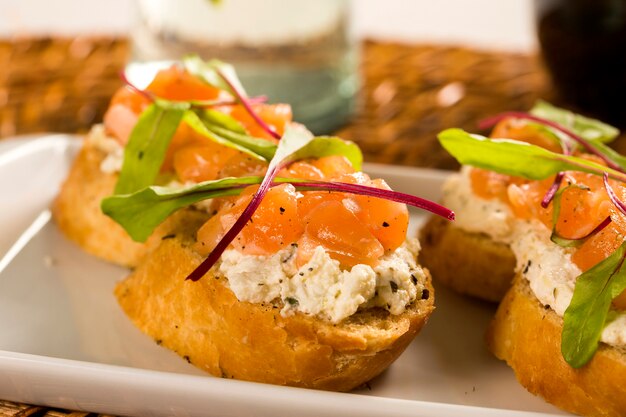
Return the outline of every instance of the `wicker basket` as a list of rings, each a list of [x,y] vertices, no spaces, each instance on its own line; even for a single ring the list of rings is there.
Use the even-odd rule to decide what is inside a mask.
[[[128,54],[128,41],[123,38],[93,37],[79,37],[75,38],[26,38],[0,41],[0,138],[25,133],[52,131],[57,132],[72,132],[85,131],[91,125],[101,119],[103,113],[113,92],[121,85],[118,75],[125,64]]]
[[[367,41],[363,43],[361,71],[362,82],[358,97],[358,109],[351,123],[339,131],[339,135],[357,142],[362,147],[367,161],[405,165],[452,169],[458,166],[437,143],[436,133],[450,126],[476,131],[476,120],[506,110],[526,110],[539,98],[559,102],[553,95],[549,80],[538,57],[515,53],[497,53],[450,46],[416,45]],[[80,37],[23,39],[0,42],[0,137],[36,132],[82,132],[101,119],[111,95],[121,84],[118,76],[128,58],[128,42],[125,38]],[[617,149],[626,150],[626,140],[617,141]]]
[[[359,109],[353,122],[340,132],[341,136],[357,141],[366,153],[366,159],[384,163],[441,168],[457,168],[456,164],[438,144],[436,134],[445,128],[458,127],[476,132],[476,122],[482,118],[506,110],[526,110],[540,97],[549,98],[548,80],[537,57],[519,54],[484,52],[466,48],[371,42],[365,42],[362,65],[363,82],[359,97]]]

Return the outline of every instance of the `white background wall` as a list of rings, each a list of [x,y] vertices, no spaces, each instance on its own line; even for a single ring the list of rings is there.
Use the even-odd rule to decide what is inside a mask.
[[[529,51],[536,47],[533,19],[533,0],[353,0],[354,25],[357,33],[379,38],[404,39],[417,42],[448,42],[474,45],[490,48]]]
[[[528,51],[535,47],[534,28],[532,22],[532,0],[352,0],[354,32],[360,37],[367,36],[383,39],[403,40],[414,42],[462,43],[486,48]],[[0,37],[32,34],[127,33],[133,22],[133,0],[0,0]]]

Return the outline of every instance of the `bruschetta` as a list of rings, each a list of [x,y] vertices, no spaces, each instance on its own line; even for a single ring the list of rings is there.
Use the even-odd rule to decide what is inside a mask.
[[[541,103],[530,113],[507,113],[490,120],[486,124],[497,123],[490,139],[451,128],[438,136],[442,145],[464,165],[460,173],[452,177],[444,187],[444,202],[457,212],[455,228],[431,222],[422,234],[424,244],[461,261],[447,264],[449,283],[465,292],[495,301],[504,296],[487,333],[487,345],[493,353],[512,367],[520,383],[530,391],[565,410],[584,415],[601,416],[626,416],[625,388],[621,382],[626,378],[626,270],[623,265],[626,249],[626,170],[625,159],[604,144],[618,135],[616,129],[599,122]],[[474,258],[474,270],[464,264]],[[489,274],[494,281],[481,288],[479,284],[489,282]]]
[[[359,386],[384,370],[404,349],[425,323],[434,307],[434,294],[428,271],[417,264],[419,242],[406,236],[409,217],[406,205],[374,196],[392,192],[383,180],[370,178],[354,168],[348,159],[338,154],[290,162],[277,172],[281,182],[269,189],[258,206],[225,247],[222,243],[259,194],[263,184],[244,187],[235,197],[213,198],[212,205],[217,212],[207,220],[174,230],[115,291],[120,305],[139,328],[161,344],[174,350],[190,362],[215,375],[261,382],[343,391]],[[201,194],[202,183],[189,189],[187,194],[178,190],[155,190],[161,193],[111,197],[102,204],[105,212],[127,225],[130,233],[139,233],[123,206],[142,206],[145,198],[167,203]],[[223,183],[244,180],[229,179],[205,184],[225,194]],[[153,205],[144,215],[150,217],[160,209]],[[289,147],[290,135],[286,134],[279,145]],[[211,266],[201,271],[203,263],[212,259]],[[341,142],[339,138],[319,138]],[[215,256],[221,245],[223,252]]]
[[[188,104],[201,116],[203,110],[211,111],[212,116],[223,116],[224,122],[235,123],[239,130],[235,133],[275,144],[276,139],[260,128],[250,115],[222,85],[209,85],[197,74],[192,74],[187,66],[179,63],[159,71],[145,90],[139,90],[130,83],[120,88],[112,98],[102,124],[94,126],[84,139],[83,145],[52,207],[54,219],[63,233],[86,251],[105,260],[124,266],[135,267],[169,230],[179,216],[174,216],[153,232],[153,237],[143,244],[133,241],[121,227],[102,213],[100,203],[102,199],[114,193],[124,164],[125,150],[142,114],[157,100],[164,100],[181,105]],[[155,184],[183,183],[198,182],[233,175],[261,173],[267,165],[267,161],[243,152],[236,146],[227,146],[215,140],[216,132],[207,130],[198,124],[207,121],[194,118],[193,128],[188,118],[180,118],[167,139],[167,150],[161,162]],[[291,118],[291,106],[284,104],[267,104],[259,100],[250,104],[257,116],[280,135]],[[155,127],[157,122],[148,120],[145,127]],[[146,135],[139,128],[134,135]]]
[[[272,105],[256,105],[246,97],[229,67],[219,62],[205,63],[196,59],[186,64],[182,77],[194,76],[204,89],[222,87],[226,96],[198,97],[193,88],[182,93],[175,82],[167,83],[167,93],[153,89],[133,91],[131,103],[113,104],[108,114],[133,110],[133,100],[151,103],[140,107],[132,127],[107,129],[119,139],[128,136],[119,173],[106,178],[107,188],[89,198],[96,212],[121,231],[108,241],[98,240],[103,234],[96,226],[86,231],[100,245],[110,245],[117,238],[120,249],[107,258],[135,267],[132,273],[116,287],[115,294],[126,315],[158,344],[173,350],[187,361],[216,376],[270,383],[339,391],[351,390],[382,372],[395,360],[427,321],[434,308],[434,295],[429,272],[416,262],[420,247],[416,238],[407,237],[409,214],[405,203],[431,210],[450,220],[454,213],[440,205],[394,191],[381,179],[372,179],[360,170],[362,155],[357,145],[336,137],[316,137],[304,127],[290,121],[290,113]],[[84,197],[75,184],[86,176],[75,173],[88,165],[95,172],[85,191],[102,178],[101,168],[110,155],[101,160],[78,162],[56,204],[61,209],[73,189],[76,201]],[[62,208],[56,218],[65,230],[85,231],[85,216],[78,222]],[[137,247],[137,254],[120,262],[130,247]],[[91,250],[104,257],[104,250]],[[234,100],[228,106],[219,100]],[[90,155],[84,150],[79,159]]]

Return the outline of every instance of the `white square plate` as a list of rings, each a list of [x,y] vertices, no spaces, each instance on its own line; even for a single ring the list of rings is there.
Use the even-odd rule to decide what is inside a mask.
[[[460,297],[441,288],[436,289],[436,311],[423,331],[390,369],[360,390],[345,394],[275,386],[215,378],[201,372],[135,329],[119,308],[112,294],[114,284],[128,273],[125,269],[108,264],[86,254],[62,236],[51,221],[47,209],[66,173],[81,142],[78,138],[66,134],[0,142],[0,231],[0,368],[0,399],[97,412],[128,415],[183,416],[266,416],[291,415],[300,417],[337,414],[367,416],[468,416],[513,415],[528,416],[563,414],[519,387],[511,370],[488,353],[483,342],[484,331],[494,311],[494,306]],[[446,172],[369,164],[365,170],[376,177],[384,177],[395,189],[436,200]],[[412,215],[412,234],[426,216],[415,211]]]

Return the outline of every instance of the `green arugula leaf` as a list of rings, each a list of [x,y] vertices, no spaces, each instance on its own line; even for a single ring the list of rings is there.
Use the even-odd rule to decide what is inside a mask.
[[[275,154],[271,161],[260,185],[248,204],[244,209],[240,216],[222,238],[204,261],[185,278],[194,282],[202,278],[219,259],[228,246],[250,220],[271,186],[272,182],[281,168],[298,159],[316,156],[325,156],[341,152],[359,166],[360,149],[355,145],[335,138],[316,138],[303,125],[293,124],[287,126],[284,134],[279,143]]]
[[[198,116],[202,119],[204,123],[211,124],[236,133],[245,134],[247,133],[246,130],[242,124],[231,116],[227,114],[217,110],[205,109],[204,111],[198,112]]]
[[[319,158],[334,155],[340,155],[346,157],[357,171],[361,169],[363,157],[360,148],[353,142],[344,140],[338,137],[322,136],[316,137],[303,126],[295,124],[288,126],[283,137],[280,141],[268,168],[266,176],[273,175],[271,172],[280,166],[299,160],[310,158]]]
[[[122,226],[133,240],[140,242],[144,242],[158,225],[177,210],[203,200],[218,197],[237,195],[241,192],[243,186],[261,183],[262,177],[242,177],[240,178],[229,178],[199,183],[195,185],[182,188],[155,186],[148,187],[131,194],[113,195],[102,200],[101,207],[103,213],[110,217]]]
[[[557,123],[570,130],[588,141],[606,143],[613,141],[619,134],[619,130],[614,127],[595,119],[590,118],[577,114],[565,109],[559,108],[541,100],[539,100],[530,111],[531,114]]]
[[[614,253],[578,277],[576,283],[572,300],[563,317],[564,321],[561,344],[561,350],[564,358],[573,368],[579,368],[585,365],[593,356],[598,347],[602,332],[608,315],[612,300],[626,289],[626,268],[624,268],[624,260],[626,253],[626,242],[624,242]]]
[[[333,136],[320,136],[312,138],[312,140],[293,153],[289,159],[293,161],[309,158],[319,158],[327,156],[338,155],[346,157],[351,163],[355,170],[360,171],[362,167],[363,158],[361,150],[355,143]]]
[[[602,176],[606,171],[611,178],[626,183],[626,175],[620,172],[597,163],[577,157],[555,153],[540,147],[523,142],[506,139],[489,139],[479,135],[472,135],[460,129],[447,129],[439,134],[438,138],[442,146],[463,165],[469,165],[509,175],[527,178],[533,180],[541,180],[562,171],[580,171]]]
[[[110,217],[123,227],[132,239],[139,242],[143,242],[151,235],[155,228],[177,210],[208,199],[228,196],[239,195],[246,186],[261,183],[263,177],[257,176],[231,178],[207,181],[182,187],[150,186],[131,194],[109,196],[101,201],[101,209],[104,214]],[[291,183],[304,182],[305,180],[290,178],[276,178],[275,182],[287,182]],[[304,191],[309,189],[300,187]]]
[[[236,97],[239,91],[245,98],[246,94],[233,66],[218,60],[214,59],[206,62],[197,55],[194,54],[183,57],[183,63],[184,67],[189,73],[203,80],[207,83],[219,89],[227,91]],[[220,74],[220,72],[229,79],[231,86]]]
[[[196,55],[192,55],[184,58],[184,64],[187,71],[209,84],[213,86],[229,92],[246,111],[258,125],[272,137],[276,139],[281,139],[280,134],[271,126],[262,119],[256,112],[247,99],[247,95],[233,67],[230,65],[217,60],[213,60],[205,62]]]
[[[122,195],[115,195],[104,199],[101,204],[102,211],[122,226],[134,241],[145,241],[157,226],[176,210],[206,199],[234,195],[238,195],[244,186],[262,183],[263,177],[242,177],[240,178],[228,178],[204,182],[181,188],[154,186],[148,187],[135,192]],[[347,157],[356,169],[360,169],[362,158],[360,150],[354,143],[345,141],[334,137],[314,137],[304,128],[289,128],[286,134],[282,152],[284,156],[281,160],[293,160],[326,156],[339,154]],[[276,179],[275,182],[300,182],[304,180],[292,179]],[[278,167],[280,161],[276,160],[274,168]]]
[[[168,146],[186,111],[189,107],[189,103],[174,103],[161,100],[157,100],[142,113],[132,131],[124,152],[124,158],[121,171],[115,189],[115,194],[124,194],[131,193],[154,183],[164,159]]]
[[[585,117],[567,110],[554,106],[544,101],[538,101],[529,113],[557,123],[561,125],[584,139],[588,141],[590,146],[626,171],[626,158],[604,144],[614,140],[620,133],[618,129],[595,119]],[[543,126],[544,130],[555,133],[551,128]]]
[[[275,154],[270,163],[266,177],[272,175],[271,171],[280,165],[284,165],[288,161],[294,161],[297,159],[295,153],[304,149],[315,139],[314,135],[302,125],[289,125],[286,129],[284,134],[280,141]]]
[[[599,152],[606,157],[618,165],[622,169],[626,172],[626,158],[614,150],[603,143],[599,141],[590,141],[589,144]]]
[[[277,145],[273,142],[265,139],[251,137],[245,133],[245,130],[237,128],[238,122],[227,115],[212,110],[196,111],[189,110],[185,112],[184,121],[194,130],[198,133],[222,145],[236,149],[249,155],[257,159],[268,161],[272,158],[276,150]]]

